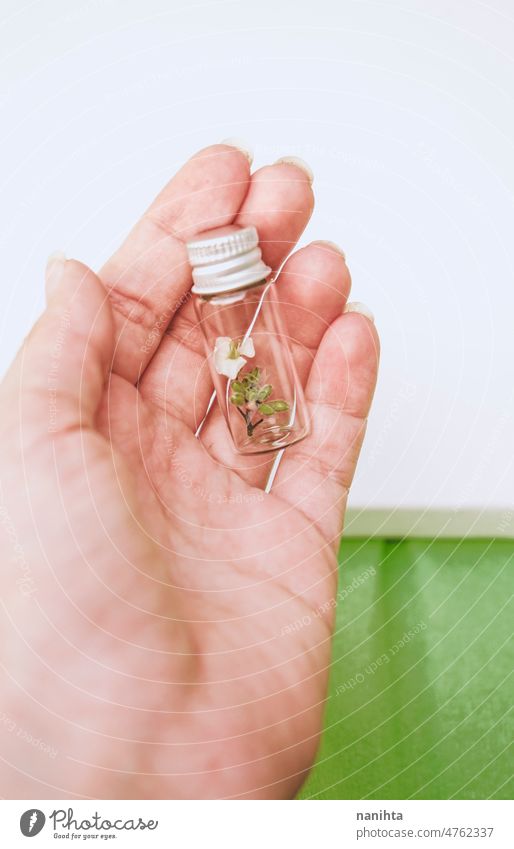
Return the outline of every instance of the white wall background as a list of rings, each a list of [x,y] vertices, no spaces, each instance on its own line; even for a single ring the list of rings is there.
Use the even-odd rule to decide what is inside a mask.
[[[496,511],[488,532],[514,533],[513,434],[514,393],[513,364],[514,265],[513,188],[514,5],[508,0],[242,0],[87,0],[83,2],[0,0],[0,248],[1,254],[0,370],[4,369],[42,305],[42,276],[47,253],[60,248],[97,268],[178,165],[197,148],[230,135],[246,138],[255,148],[257,166],[286,154],[299,154],[313,166],[318,207],[304,239],[331,238],[345,247],[354,280],[353,297],[372,306],[383,341],[381,377],[362,461],[352,493],[353,517],[365,509],[383,509],[388,517],[408,508],[445,509],[448,517],[471,516],[470,527],[483,510]]]

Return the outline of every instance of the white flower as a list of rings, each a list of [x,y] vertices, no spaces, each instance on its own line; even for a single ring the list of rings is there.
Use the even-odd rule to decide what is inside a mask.
[[[243,355],[251,358],[255,356],[255,350],[253,340],[249,336],[239,345],[238,352]]]
[[[242,367],[246,364],[246,359],[240,354],[245,354],[247,358],[255,355],[254,343],[250,337],[246,339],[240,344],[234,341],[229,337],[217,337],[214,349],[214,362],[217,373],[225,376],[232,380],[236,378]]]

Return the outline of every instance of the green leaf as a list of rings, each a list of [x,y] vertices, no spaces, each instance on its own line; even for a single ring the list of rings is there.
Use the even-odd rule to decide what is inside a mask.
[[[270,406],[273,408],[274,412],[281,412],[289,410],[289,404],[285,400],[279,399],[270,402]],[[262,406],[260,409],[262,410]]]
[[[273,415],[275,411],[273,407],[269,404],[264,403],[259,406],[259,413],[265,416],[269,416]]]
[[[267,399],[271,393],[272,391],[272,385],[268,384],[264,385],[259,391],[257,401],[261,402]]]
[[[257,389],[251,388],[246,391],[245,396],[247,401],[249,402],[256,401],[258,397],[258,393],[259,394]]]
[[[231,384],[231,388],[234,393],[239,394],[244,394],[245,388],[242,382],[233,380]]]
[[[237,406],[241,406],[245,403],[245,399],[243,394],[235,393],[237,394],[233,394],[230,398],[230,402],[235,405]]]

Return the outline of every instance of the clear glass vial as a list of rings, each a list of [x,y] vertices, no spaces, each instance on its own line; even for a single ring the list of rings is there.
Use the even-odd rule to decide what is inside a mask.
[[[309,420],[302,389],[296,370],[274,283],[270,277],[271,269],[262,261],[257,230],[252,226],[241,229],[230,226],[205,232],[187,245],[189,259],[192,264],[196,313],[202,329],[210,369],[220,407],[226,419],[236,450],[241,453],[260,453],[284,448],[304,438],[309,433]]]

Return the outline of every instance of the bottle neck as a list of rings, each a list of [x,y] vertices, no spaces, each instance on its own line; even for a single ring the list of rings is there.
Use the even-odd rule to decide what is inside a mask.
[[[193,293],[203,301],[214,303],[221,303],[225,304],[234,303],[243,300],[247,292],[275,283],[273,278],[269,279],[265,278],[235,290],[230,290],[226,292],[206,293]]]

